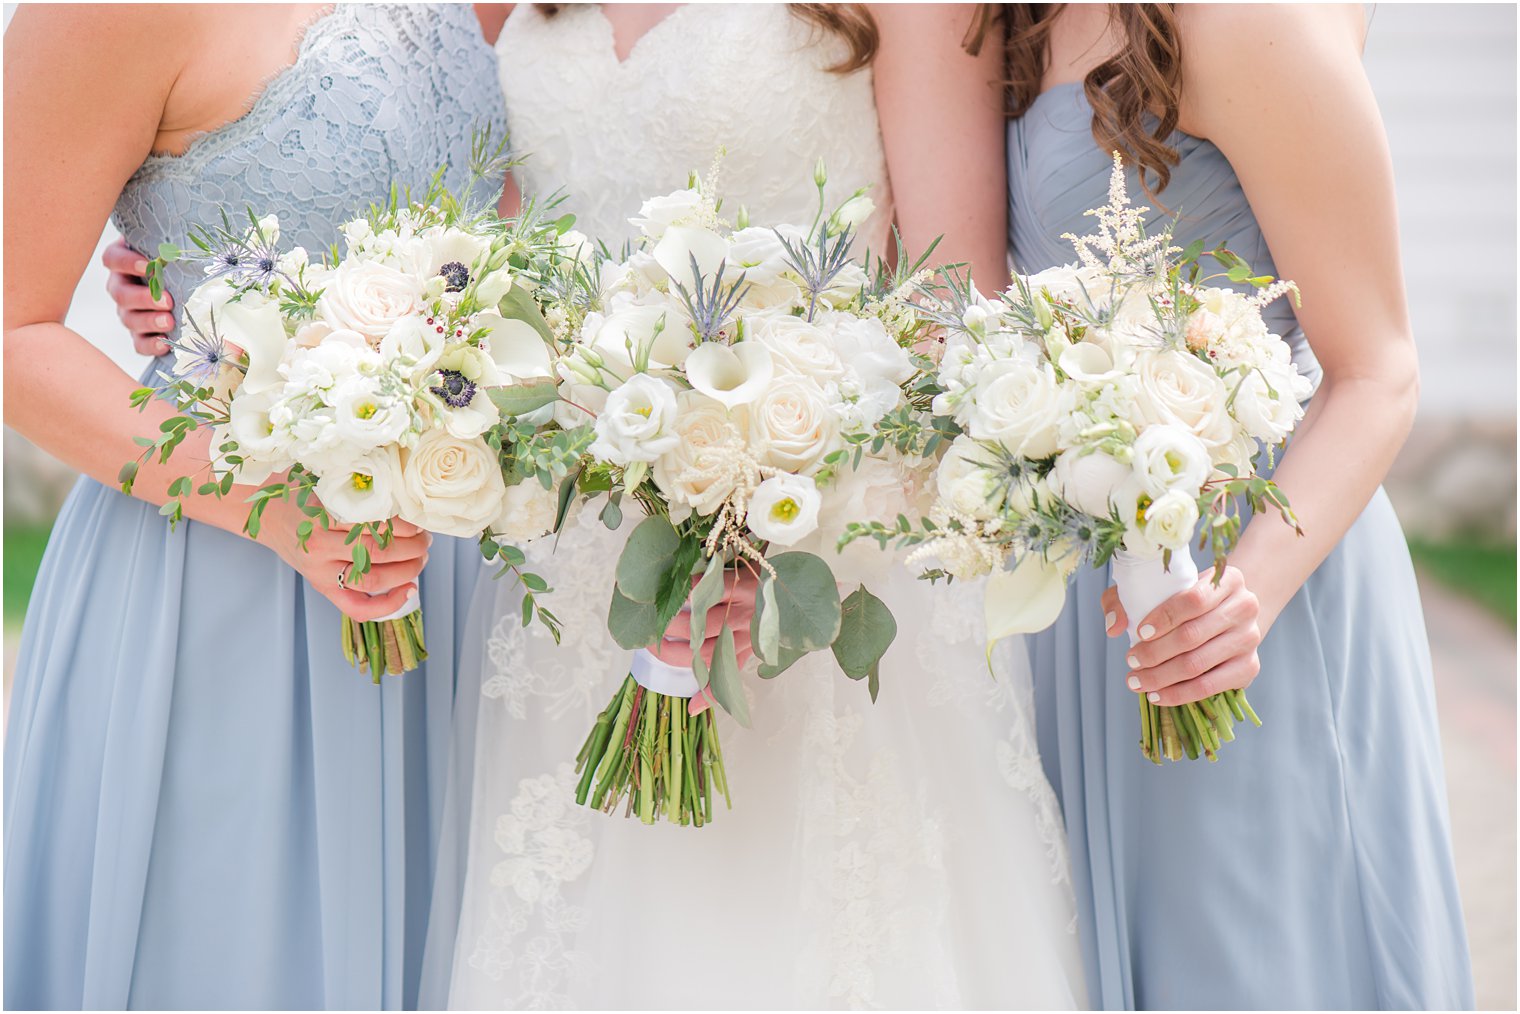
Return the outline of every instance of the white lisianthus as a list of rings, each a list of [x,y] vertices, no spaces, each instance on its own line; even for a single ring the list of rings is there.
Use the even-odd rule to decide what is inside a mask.
[[[628,220],[647,237],[654,240],[659,240],[670,226],[694,222],[702,217],[704,206],[702,195],[696,189],[683,189],[669,194],[650,198],[643,203],[638,215]]]
[[[316,495],[331,516],[342,524],[349,525],[383,521],[396,514],[400,466],[399,458],[394,448],[384,448],[367,453],[344,463],[344,467],[329,469],[323,472],[315,487]]]
[[[423,434],[413,449],[401,451],[401,480],[397,491],[398,513],[402,518],[435,533],[464,537],[476,537],[500,516],[505,488],[496,454],[481,438],[462,440],[444,430],[434,429]]]
[[[749,502],[747,521],[749,529],[761,539],[777,545],[792,546],[817,529],[821,497],[815,482],[806,476],[783,474],[765,480],[757,487]]]
[[[731,458],[734,445],[742,449],[748,432],[747,415],[743,409],[731,411],[721,404],[696,391],[687,391],[678,396],[675,430],[679,442],[652,464],[653,480],[669,500],[672,520],[678,523],[693,514],[713,515],[734,490],[738,473]]]
[[[1168,349],[1138,353],[1135,361],[1136,405],[1144,422],[1152,424],[1174,423],[1194,433],[1211,450],[1230,442],[1234,429],[1226,407],[1228,393],[1222,381],[1213,369],[1190,353]]]
[[[422,310],[422,287],[416,275],[373,261],[355,259],[343,261],[333,273],[317,302],[317,315],[335,329],[350,329],[363,335],[376,346],[399,320]]]
[[[678,445],[679,439],[675,432],[677,411],[675,394],[669,384],[648,374],[637,374],[609,394],[604,408],[595,421],[595,439],[589,450],[592,455],[618,465],[627,465],[637,462],[653,462]]]
[[[956,438],[940,461],[936,475],[937,490],[944,503],[958,513],[980,520],[990,520],[998,515],[1003,506],[1005,489],[996,467],[990,460],[990,453],[977,445],[975,441],[963,435]]]
[[[846,229],[859,230],[875,211],[875,203],[863,193],[858,193],[850,198],[831,215],[828,222],[828,230],[831,235],[837,235]]]
[[[383,395],[376,378],[354,375],[341,380],[330,393],[330,403],[334,411],[333,424],[340,440],[357,448],[368,450],[396,442],[408,428],[411,421],[407,406]]]
[[[735,231],[729,238],[729,264],[735,269],[744,273],[747,282],[764,287],[776,284],[788,267],[782,242],[775,229],[757,227],[751,227]]]
[[[517,544],[528,543],[547,534],[552,530],[557,510],[557,498],[553,490],[545,490],[539,481],[529,479],[506,488],[502,501],[502,513],[490,524],[490,531],[499,538]]]
[[[1196,497],[1212,471],[1209,449],[1191,432],[1176,425],[1163,424],[1146,427],[1134,443],[1132,467],[1146,492],[1155,498],[1175,489]]]
[[[213,435],[212,451],[217,457],[219,474],[227,468],[220,447],[229,438],[237,443],[237,454],[243,459],[236,471],[235,483],[261,485],[274,472],[288,467],[292,463],[285,444],[277,433],[270,414],[275,402],[269,393],[241,394],[231,402],[228,424]]]
[[[774,372],[771,354],[763,344],[756,342],[743,342],[730,346],[715,342],[703,342],[686,358],[685,374],[693,389],[731,409],[755,401],[770,383]]]
[[[1108,518],[1115,501],[1115,495],[1133,476],[1132,468],[1107,454],[1097,450],[1085,452],[1080,448],[1073,448],[1062,452],[1057,458],[1049,480],[1052,489],[1068,504],[1077,510],[1094,517]]]
[[[974,401],[970,408],[969,429],[973,438],[999,442],[1013,454],[1036,459],[1050,456],[1057,451],[1057,427],[1068,408],[1069,398],[1065,397],[1049,364],[1035,365],[1015,359],[993,361],[983,368],[975,382]]]
[[[1125,540],[1126,548],[1148,555],[1156,555],[1166,550],[1186,551],[1200,516],[1195,497],[1178,490],[1173,490],[1152,501],[1144,510],[1140,524],[1127,532]]]
[[[809,475],[821,466],[823,458],[841,445],[839,417],[829,399],[817,385],[803,378],[780,378],[751,407],[751,448],[762,463],[790,472]]]

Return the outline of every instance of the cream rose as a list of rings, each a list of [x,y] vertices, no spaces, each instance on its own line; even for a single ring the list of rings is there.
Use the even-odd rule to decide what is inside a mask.
[[[822,328],[801,318],[787,315],[764,318],[758,323],[754,339],[771,350],[776,375],[789,375],[813,380],[821,386],[837,382],[844,376],[845,368],[831,340]]]
[[[653,463],[652,478],[670,502],[672,520],[680,522],[694,512],[700,515],[712,515],[734,490],[736,476],[728,450],[736,441],[742,448],[748,429],[745,409],[728,410],[721,404],[696,391],[687,391],[678,396],[674,432],[678,440],[675,446]]]
[[[659,240],[670,226],[691,221],[699,216],[703,206],[701,194],[696,189],[683,189],[669,194],[650,198],[643,203],[637,216],[630,219],[630,223],[651,239]]]
[[[936,476],[936,484],[940,497],[954,511],[979,520],[990,520],[998,514],[1003,505],[1005,489],[995,465],[990,462],[991,454],[965,435],[954,440],[939,464]]]
[[[1189,353],[1171,350],[1141,352],[1135,359],[1136,404],[1143,421],[1152,424],[1176,424],[1193,433],[1211,450],[1222,446],[1231,440],[1235,429],[1226,408],[1228,393],[1223,382],[1212,368]]]
[[[809,474],[817,470],[824,457],[839,446],[840,422],[823,391],[811,381],[801,378],[781,378],[751,406],[751,446],[762,463],[790,472]]]
[[[490,525],[491,532],[501,539],[520,544],[529,542],[550,532],[553,526],[557,509],[557,499],[553,491],[547,490],[534,478],[506,488],[503,496],[501,513]]]
[[[398,512],[402,518],[435,533],[464,537],[476,537],[501,514],[505,487],[496,455],[482,439],[461,440],[441,428],[425,432],[412,450],[401,452],[401,481],[397,492]]]
[[[416,276],[381,263],[356,259],[345,261],[334,271],[317,303],[317,314],[334,329],[349,329],[365,335],[372,345],[377,345],[398,321],[422,309],[422,288]]]
[[[1015,359],[1002,359],[988,363],[975,378],[974,402],[970,407],[969,430],[975,439],[999,442],[1013,454],[1036,459],[1050,456],[1056,452],[1058,426],[1069,406],[1049,364],[1034,364]]]
[[[1115,495],[1133,475],[1131,467],[1100,451],[1083,452],[1079,447],[1062,452],[1057,458],[1050,479],[1051,488],[1068,504],[1083,513],[1100,518],[1109,517],[1115,501]]]

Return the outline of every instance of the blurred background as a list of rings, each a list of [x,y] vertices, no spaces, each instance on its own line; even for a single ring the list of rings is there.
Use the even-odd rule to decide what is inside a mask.
[[[1482,1009],[1516,1009],[1516,11],[1515,6],[1441,3],[1373,5],[1365,63],[1387,124],[1397,176],[1405,273],[1422,368],[1421,410],[1415,430],[1388,483],[1418,565],[1434,659],[1457,859]],[[4,435],[4,636],[6,697],[27,600],[55,513],[75,477],[7,428]],[[67,321],[135,376],[143,369],[107,298],[97,256],[79,286]],[[116,237],[108,228],[101,247]],[[14,5],[4,4],[7,25]]]

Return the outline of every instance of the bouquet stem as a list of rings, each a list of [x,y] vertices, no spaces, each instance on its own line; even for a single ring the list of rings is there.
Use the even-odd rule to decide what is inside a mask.
[[[694,717],[688,714],[689,698],[646,690],[630,673],[599,716],[578,755],[576,802],[610,813],[622,804],[626,815],[636,815],[645,825],[660,819],[699,827],[712,819],[714,794],[721,794],[727,806],[730,802],[714,713],[711,708]]]
[[[360,621],[344,616],[341,627],[342,650],[347,661],[371,675],[374,683],[379,685],[382,673],[398,675],[411,671],[427,658],[421,609],[414,609],[403,616],[377,621]]]
[[[1164,760],[1196,759],[1200,756],[1216,762],[1221,744],[1234,740],[1234,722],[1248,720],[1260,727],[1261,721],[1247,701],[1243,690],[1234,689],[1175,708],[1154,704],[1143,694],[1138,695],[1141,721],[1140,747],[1143,755],[1157,765]],[[1131,645],[1139,641],[1135,629],[1146,614],[1176,593],[1191,587],[1199,573],[1189,553],[1173,552],[1169,570],[1159,557],[1139,557],[1120,550],[1113,557],[1113,574],[1129,623]]]

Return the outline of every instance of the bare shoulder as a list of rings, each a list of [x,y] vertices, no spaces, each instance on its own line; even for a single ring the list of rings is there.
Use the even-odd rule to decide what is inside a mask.
[[[52,83],[65,82],[77,88],[91,88],[98,82],[115,82],[116,87],[140,88],[163,95],[184,66],[208,13],[201,4],[53,4],[31,3],[20,6],[5,34],[6,63],[23,76],[39,75]]]

